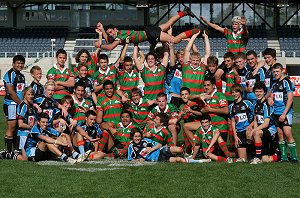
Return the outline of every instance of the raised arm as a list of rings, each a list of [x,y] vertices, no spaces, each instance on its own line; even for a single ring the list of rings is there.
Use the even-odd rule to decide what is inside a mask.
[[[203,60],[203,64],[207,65],[207,58],[210,56],[211,52],[210,44],[208,36],[205,31],[204,31],[203,35],[205,44],[205,54]]]
[[[198,33],[194,34],[189,41],[185,49],[184,56],[183,60],[185,63],[189,61],[190,57],[190,51],[192,47],[195,40],[200,33],[199,31]]]
[[[164,51],[163,54],[163,58],[161,62],[164,67],[167,67],[169,58],[169,49],[167,44],[165,43],[163,43],[163,47]]]
[[[115,64],[116,67],[119,68],[119,64],[123,64],[124,63],[124,59],[126,55],[126,53],[129,43],[129,37],[127,37],[126,40],[125,45],[124,45],[119,58],[118,59]]]
[[[248,39],[248,32],[246,27],[246,23],[247,21],[244,15],[243,17],[242,15],[241,19],[241,23],[243,31],[243,39],[246,39],[244,40]]]
[[[103,37],[108,44],[108,37],[107,33],[106,33],[104,28],[101,22],[98,22],[96,27],[96,31],[97,33],[97,29],[101,31],[103,36]]]
[[[210,22],[203,17],[202,16],[199,18],[209,26],[216,30],[222,32],[220,33],[224,33],[224,28],[223,28],[216,24]]]
[[[135,45],[134,48],[133,55],[133,59],[138,70],[141,71],[143,68],[142,62],[139,60],[137,55],[138,53],[138,45]]]

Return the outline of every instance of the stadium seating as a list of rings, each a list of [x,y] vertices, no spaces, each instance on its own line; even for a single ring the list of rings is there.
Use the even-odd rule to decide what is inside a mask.
[[[300,43],[300,29],[298,25],[289,25],[285,26],[282,26],[277,29],[281,51],[284,51],[286,57],[292,57],[297,56],[295,57],[300,57],[299,47]]]
[[[4,28],[0,28],[0,52],[30,52],[28,53],[35,52],[44,52],[51,51],[51,39],[56,39],[54,50],[56,50],[64,47],[65,40],[68,32],[68,28],[59,28],[51,27],[43,28],[31,27],[29,28],[22,29]]]

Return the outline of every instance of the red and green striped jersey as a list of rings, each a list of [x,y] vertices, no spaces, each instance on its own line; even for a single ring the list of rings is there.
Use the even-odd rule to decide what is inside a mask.
[[[174,104],[168,103],[167,104],[165,110],[161,110],[158,105],[152,109],[148,116],[151,120],[154,120],[156,116],[160,113],[166,113],[169,117],[170,121],[172,119],[178,118],[178,109]]]
[[[195,133],[193,140],[196,144],[200,144],[202,146],[203,152],[204,154],[207,150],[207,149],[211,142],[213,138],[215,131],[219,129],[215,128],[217,127],[211,126],[210,127],[208,130],[209,131],[203,131],[205,130],[201,127],[198,128]],[[214,145],[210,151],[211,153],[214,149]]]
[[[137,104],[136,104],[131,100],[129,104],[130,106],[130,110],[132,113],[133,117],[133,121],[138,124],[141,129],[143,129],[147,123],[147,119],[150,112],[149,109],[149,105],[147,99],[143,98],[141,98],[139,103]]]
[[[130,91],[134,88],[138,87],[139,81],[139,73],[137,69],[135,68],[133,68],[131,72],[132,73],[129,73],[125,70],[119,70],[118,73],[118,77],[120,86],[120,90],[129,95],[130,95]]]
[[[134,125],[135,124],[131,122],[128,126],[125,127],[121,122],[119,123],[118,123],[116,131],[117,131],[115,138],[115,141],[118,142],[124,146],[128,146],[129,145],[131,140],[130,137],[130,133],[133,128],[138,128],[138,126]]]
[[[106,97],[108,96],[99,97],[97,98],[97,102],[96,106],[97,110],[103,111],[103,122],[113,122],[115,126],[121,121],[120,117],[122,110],[123,106],[120,98],[118,95],[114,94],[111,98]]]
[[[238,34],[234,35],[234,31],[233,33],[232,29],[225,28],[224,30],[224,34],[227,40],[227,45],[228,51],[233,53],[242,52],[246,53],[246,51],[247,39],[243,38],[245,33],[243,30],[236,33]]]
[[[144,66],[141,72],[141,77],[145,85],[144,86],[144,97],[149,100],[153,100],[156,99],[156,95],[161,92],[164,92],[164,85],[165,69],[163,65],[161,64],[157,64],[159,65],[155,66],[155,70],[153,71],[148,67]]]
[[[229,70],[231,71],[228,71],[225,73],[226,81],[225,95],[227,99],[227,101],[234,101],[234,99],[231,93],[231,88],[235,83],[235,76],[236,76],[234,72],[232,71],[234,70]]]
[[[192,113],[191,112],[187,112],[187,113],[182,114],[182,118],[184,121],[184,123],[192,122],[196,122],[200,121],[200,117],[199,116]],[[200,107],[198,103],[193,101],[190,102],[186,104],[182,104],[179,109],[181,110],[179,111],[181,111],[186,108],[190,107],[191,108],[195,106],[197,106],[199,109],[200,111]]]
[[[154,125],[147,125],[144,130],[144,133],[150,133],[151,135],[152,136],[148,139],[152,139],[152,140],[161,144],[164,146],[165,145],[171,146],[174,145],[173,142],[172,135],[170,131],[165,127],[162,127],[162,128],[158,130]]]
[[[145,41],[147,41],[147,37],[145,31],[126,30],[118,30],[117,33],[115,40],[121,41],[119,42],[122,44],[124,44],[126,40],[127,37],[129,37],[131,43],[139,43]]]
[[[192,95],[193,94],[200,94],[204,92],[204,82],[205,72],[202,66],[198,65],[200,66],[196,68],[193,68],[190,64],[190,62],[186,62],[188,63],[184,63],[182,67],[182,87],[188,87],[190,90]]]
[[[99,68],[96,72],[93,77],[96,82],[100,85],[104,83],[104,81],[109,80],[111,80],[116,86],[117,74],[117,70],[115,66],[116,65],[110,64],[112,65],[109,65],[106,71],[103,71]]]
[[[66,82],[70,77],[74,77],[73,73],[67,68],[65,66],[63,70],[58,69],[55,64],[47,73],[47,80],[54,80],[56,83],[57,81]],[[69,89],[67,87],[63,88],[65,89],[59,90],[54,91],[53,99],[61,99],[66,95],[70,95]]]
[[[206,100],[207,105],[212,108],[220,109],[221,108],[228,107],[228,103],[226,99],[226,97],[223,93],[215,91],[212,95],[210,100]],[[212,125],[218,128],[221,134],[222,133],[227,133],[228,128],[227,119],[227,115],[223,114],[208,113],[210,114],[211,120]]]
[[[92,101],[89,99],[84,99],[80,102],[78,101],[74,95],[72,97],[74,101],[74,105],[71,107],[70,112],[71,115],[73,119],[77,120],[78,122],[81,121],[85,122],[85,113],[89,110],[93,108]]]
[[[93,76],[96,70],[96,64],[93,63],[93,61],[89,61],[88,63],[87,61],[88,66],[88,70],[87,75],[88,77],[92,77],[93,79]],[[78,74],[77,68],[78,64],[74,65],[73,65],[71,69],[72,72],[74,76],[77,76]]]

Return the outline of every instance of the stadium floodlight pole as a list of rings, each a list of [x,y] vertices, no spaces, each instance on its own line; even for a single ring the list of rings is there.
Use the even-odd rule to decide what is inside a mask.
[[[54,50],[56,39],[51,39],[51,51],[52,49],[51,54],[51,61],[53,67],[54,62],[53,64]]]

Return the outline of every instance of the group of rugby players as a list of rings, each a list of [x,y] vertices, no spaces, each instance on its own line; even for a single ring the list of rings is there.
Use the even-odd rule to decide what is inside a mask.
[[[245,17],[234,17],[232,21],[232,29],[223,28],[200,17],[207,25],[223,33],[227,38],[228,52],[223,55],[224,61],[219,65],[218,58],[210,55],[210,45],[207,31],[198,29],[189,30],[173,37],[171,26],[179,19],[187,15],[194,16],[188,8],[158,27],[148,27],[144,31],[120,30],[110,25],[105,31],[101,23],[97,23],[96,30],[100,38],[95,44],[97,50],[92,57],[87,50],[81,49],[76,56],[76,66],[70,69],[66,67],[67,53],[62,48],[56,52],[56,63],[47,73],[47,83],[43,86],[40,82],[43,70],[38,66],[33,66],[30,71],[34,80],[29,86],[25,86],[25,76],[21,73],[25,63],[25,58],[19,54],[14,57],[12,67],[4,76],[4,83],[6,91],[4,102],[4,110],[7,121],[7,130],[5,136],[5,150],[1,151],[0,158],[7,159],[38,161],[54,158],[74,164],[87,160],[96,160],[104,158],[122,158],[139,161],[163,161],[188,163],[197,162],[222,161],[230,163],[235,162],[249,162],[253,164],[278,161],[297,163],[296,143],[292,135],[292,110],[294,85],[285,74],[283,66],[276,62],[276,50],[268,48],[263,51],[264,60],[259,61],[255,51],[246,51],[248,35]],[[121,44],[123,47],[120,58],[113,64],[109,64],[109,58],[100,49],[112,49]],[[152,45],[160,41],[163,45],[144,55],[137,43],[148,40]],[[205,55],[201,57],[194,41],[199,36],[203,36],[205,45]],[[189,38],[186,48],[175,53],[174,45],[185,38]],[[133,57],[125,56],[129,43],[134,43]],[[181,130],[185,143],[180,145],[177,138]],[[140,76],[145,85],[139,89]],[[108,44],[102,45],[102,36]],[[286,154],[289,147],[290,155]]]

